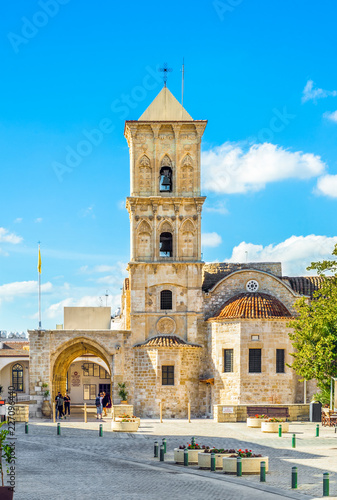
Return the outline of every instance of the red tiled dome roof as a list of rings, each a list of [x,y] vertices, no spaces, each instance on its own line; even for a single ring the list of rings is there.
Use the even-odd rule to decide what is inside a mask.
[[[242,293],[237,295],[226,302],[217,315],[211,319],[242,318],[255,319],[291,317],[291,315],[287,308],[276,298],[270,295],[263,293]]]
[[[166,348],[173,347],[202,347],[197,344],[189,343],[179,337],[171,335],[159,335],[148,339],[144,342],[139,344],[135,344],[134,347],[168,347]]]

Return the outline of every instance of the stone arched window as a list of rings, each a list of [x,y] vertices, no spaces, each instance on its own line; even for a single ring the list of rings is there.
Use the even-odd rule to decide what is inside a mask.
[[[146,221],[142,221],[138,229],[137,234],[137,256],[140,258],[147,259],[151,258],[151,235],[152,231],[150,225]]]
[[[168,155],[165,155],[161,163],[160,174],[160,192],[172,192],[173,188],[173,180],[172,163]]]
[[[12,384],[14,388],[14,390],[19,392],[23,392],[23,368],[21,364],[17,363],[12,367]]]
[[[144,193],[151,191],[152,180],[151,175],[152,177],[151,167],[149,158],[145,155],[143,155],[140,160],[139,163],[139,190],[141,194]]]
[[[186,220],[181,228],[180,233],[180,255],[187,258],[190,257],[194,257],[195,241],[195,228],[193,224],[190,220]]]
[[[160,294],[160,309],[163,310],[172,310],[172,291],[170,290],[162,290]]]
[[[190,155],[189,154],[184,157],[184,158],[182,162],[181,175],[181,188],[182,192],[193,192],[194,183],[193,182],[194,172],[192,164],[192,159]]]

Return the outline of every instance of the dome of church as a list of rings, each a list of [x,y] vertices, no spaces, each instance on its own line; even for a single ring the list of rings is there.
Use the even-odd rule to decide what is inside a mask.
[[[241,318],[251,319],[278,318],[291,317],[291,315],[287,308],[276,298],[270,295],[263,293],[251,293],[242,293],[233,297],[227,301],[221,309],[217,316],[211,319]]]

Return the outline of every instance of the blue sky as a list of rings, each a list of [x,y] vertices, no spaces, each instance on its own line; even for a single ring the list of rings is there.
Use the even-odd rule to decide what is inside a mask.
[[[169,76],[168,87],[179,100],[181,95],[181,62],[185,57],[185,85],[184,106],[194,119],[208,119],[203,145],[203,192],[207,197],[203,214],[203,257],[205,261],[282,260],[285,274],[302,275],[310,261],[327,258],[336,242],[337,170],[337,36],[335,26],[337,6],[333,1],[315,2],[230,0],[159,3],[155,1],[119,3],[97,0],[94,4],[77,0],[19,1],[0,6],[0,46],[2,66],[0,109],[0,215],[0,329],[21,330],[37,327],[37,242],[41,240],[43,296],[43,326],[47,328],[63,322],[63,305],[101,305],[107,289],[109,303],[116,309],[129,255],[129,219],[123,203],[129,192],[129,167],[128,148],[123,133],[125,119],[137,119],[160,91],[162,84],[157,68],[167,61],[173,71]]]

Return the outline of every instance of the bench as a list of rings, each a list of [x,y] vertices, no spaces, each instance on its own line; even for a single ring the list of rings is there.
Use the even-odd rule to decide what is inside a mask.
[[[270,418],[274,417],[279,418],[287,418],[290,416],[289,412],[288,407],[282,407],[284,408],[266,406],[266,407],[259,406],[257,407],[251,406],[247,406],[247,417],[253,417],[256,415],[262,415],[262,414],[267,416]]]

